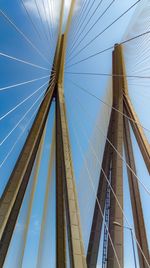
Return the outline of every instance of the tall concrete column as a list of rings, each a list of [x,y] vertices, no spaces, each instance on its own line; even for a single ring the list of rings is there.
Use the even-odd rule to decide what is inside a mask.
[[[123,80],[121,75],[122,75],[123,70],[122,70],[120,46],[116,45],[113,54],[113,107],[120,111],[121,113],[115,111],[113,114],[112,132],[113,130],[112,139],[112,143],[114,147],[112,155],[112,171],[111,184],[117,198],[121,206],[123,207],[123,164],[122,160],[118,154],[115,150],[119,151],[119,154],[123,155],[123,114],[122,116],[123,110]],[[123,228],[115,225],[114,222],[118,222],[123,227],[123,215],[117,202],[115,197],[111,191],[110,199],[110,203],[109,230],[110,234],[114,247],[113,249],[112,245],[109,239],[108,244],[108,254],[107,259],[108,257],[107,268],[115,268],[119,267],[118,262],[122,268],[123,266],[124,259],[123,256],[123,249],[124,245],[123,236]],[[116,257],[117,254],[117,259]]]

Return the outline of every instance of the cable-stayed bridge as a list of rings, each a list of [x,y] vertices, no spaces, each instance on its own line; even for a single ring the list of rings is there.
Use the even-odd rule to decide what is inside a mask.
[[[106,267],[111,268],[150,267],[149,245],[150,241],[150,221],[149,212],[150,184],[149,180],[150,162],[149,80],[150,58],[149,52],[150,38],[150,0],[143,0],[122,2],[118,0],[86,0],[69,2],[48,0],[17,0],[12,3],[2,0],[0,4],[0,31],[1,35],[0,50],[0,68],[1,74],[0,93],[1,97],[0,120],[1,127],[0,140],[0,180],[0,267],[11,268],[31,267],[86,268]]]

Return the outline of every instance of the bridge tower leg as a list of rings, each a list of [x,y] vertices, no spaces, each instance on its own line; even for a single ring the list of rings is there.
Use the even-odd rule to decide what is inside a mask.
[[[30,177],[31,173],[39,146],[48,115],[50,106],[52,101],[54,92],[54,88],[53,83],[50,82],[50,86],[48,88],[47,92],[38,112],[33,124],[26,141],[21,152],[14,168],[8,182],[0,201],[0,267],[3,267],[3,265],[14,229],[23,199]]]
[[[63,0],[62,5],[60,19],[59,36],[54,61],[54,71],[52,73],[48,88],[30,131],[10,178],[5,190],[0,201],[0,268],[3,266],[19,213],[23,200],[29,180],[39,146],[48,115],[52,100],[55,98],[56,102],[56,268],[67,268],[66,255],[66,236],[68,239],[69,248],[70,266],[73,268],[86,268],[86,258],[85,258],[81,231],[80,224],[79,211],[73,171],[73,166],[71,156],[71,150],[70,146],[66,112],[63,86],[64,66],[66,46],[67,33],[69,29],[74,4],[74,0],[73,0],[71,5],[66,34],[61,36],[63,11]]]
[[[58,75],[58,62],[60,51],[61,33],[62,29],[63,9],[63,0],[62,2],[60,15],[59,32],[57,46],[54,59],[53,66],[48,87],[42,102],[35,118],[32,126],[29,132],[28,136],[19,156],[15,166],[11,174],[5,189],[0,200],[0,268],[3,266],[7,253],[11,239],[19,213],[23,200],[30,177],[39,146],[48,116],[50,108],[55,92],[55,87]]]
[[[137,240],[141,249],[141,251],[138,246],[137,245],[138,251],[139,263],[141,268],[147,268],[148,266],[143,256],[144,253],[144,255],[150,264],[148,245],[144,220],[142,207],[140,195],[139,188],[137,180],[132,172],[129,169],[127,170],[128,174],[129,186],[131,199],[131,203],[132,207],[134,224],[135,228],[135,232]],[[135,174],[137,174],[136,172],[136,168],[135,163],[133,150],[131,138],[129,120],[124,118],[124,128],[125,132],[124,139],[125,149],[126,161],[130,167],[131,167]],[[143,255],[141,252],[142,249],[143,253]]]
[[[137,249],[138,247],[138,255],[140,267],[144,268],[148,267],[148,262],[150,265],[150,261],[148,245],[146,232],[140,195],[139,187],[137,179],[134,175],[136,173],[136,169],[133,150],[129,123],[130,121],[135,136],[136,138],[144,160],[149,172],[150,164],[150,148],[148,142],[138,119],[138,117],[135,112],[129,97],[128,93],[128,89],[126,75],[125,65],[123,55],[123,49],[121,45],[116,45],[115,49],[116,55],[114,59],[114,64],[116,60],[120,64],[119,69],[120,67],[120,72],[115,72],[114,75],[122,75],[122,77],[117,77],[113,79],[121,80],[122,82],[120,90],[123,92],[123,113],[125,114],[124,119],[124,143],[126,160],[127,164],[131,167],[131,169],[127,168],[128,177],[132,209],[133,214],[134,226],[136,238],[138,242]],[[118,221],[122,227],[123,230],[123,225]]]
[[[123,83],[122,76],[119,77],[113,76],[113,104],[112,104],[114,108],[121,112],[113,112],[113,120],[112,127],[113,131],[112,144],[119,154],[113,149],[112,158],[111,184],[115,194],[121,206],[123,207],[123,162],[119,155],[123,154],[123,114],[122,116],[123,110]],[[117,202],[115,197],[111,191],[110,200],[110,206],[109,227],[109,231],[114,247],[113,249],[112,245],[109,238],[108,243],[107,266],[109,268],[114,268],[118,267],[118,262],[119,262],[121,267],[123,267],[123,248],[124,244],[123,237],[123,229],[115,225],[114,222],[119,222],[120,225],[123,226],[123,215]],[[113,74],[122,75],[122,69],[120,57],[120,52],[117,46],[113,52]],[[116,259],[115,253],[117,257]]]
[[[136,174],[136,170],[132,145],[130,130],[130,124],[132,128],[140,149],[149,173],[150,171],[150,148],[147,140],[131,102],[128,94],[128,90],[125,67],[123,56],[122,46],[117,44],[114,49],[113,54],[113,107],[111,113],[109,127],[111,126],[111,131],[108,131],[106,144],[102,164],[102,168],[108,179],[109,175],[110,164],[112,160],[111,181],[111,185],[122,208],[123,208],[123,180],[122,161],[120,156],[123,152],[123,142],[124,142],[126,161],[133,171],[133,172],[127,167],[131,200],[136,238],[138,242],[138,254],[140,267],[144,268],[149,267],[150,261],[147,238],[139,188],[137,180],[134,174]],[[123,249],[124,245],[123,238],[123,232],[124,228],[123,215],[119,207],[113,194],[111,192],[109,223],[109,230],[114,247],[114,250],[108,238],[108,248],[106,261],[104,267],[118,267],[118,261],[121,267],[124,267],[123,256]],[[90,237],[89,241],[87,257],[87,262],[88,268],[96,268],[98,256],[102,225],[103,219],[96,201],[94,211]],[[105,208],[106,188],[107,184],[105,176],[101,170],[97,194],[97,197],[101,206],[104,215],[105,212]],[[116,258],[115,253],[116,253],[118,260]],[[115,224],[116,221],[119,225]]]
[[[75,183],[70,145],[66,110],[64,92],[64,71],[65,57],[67,41],[67,37],[68,33],[74,5],[75,1],[73,0],[72,2],[67,24],[66,31],[62,39],[62,47],[60,60],[58,80],[56,88],[56,126],[59,131],[56,135],[57,145],[56,147],[60,149],[57,152],[57,156],[56,163],[60,164],[62,169],[62,174],[60,174],[60,177],[57,185],[59,190],[59,183],[61,188],[60,192],[62,192],[63,198],[61,206],[62,206],[62,212],[65,207],[65,215],[62,217],[65,217],[67,229],[66,227],[67,236],[68,239],[69,251],[70,267],[75,268],[87,268],[86,261],[84,252],[82,236],[81,232],[79,211]],[[62,267],[59,261],[59,256],[62,257],[60,252],[57,252],[57,260],[58,268],[66,267],[64,263]],[[60,151],[62,155],[61,164],[60,160],[59,151]],[[62,231],[62,227],[61,225],[57,227]]]
[[[123,53],[123,49],[121,45],[119,45],[120,55],[123,72],[124,88],[123,86],[124,102],[124,109],[123,111],[125,115],[124,118],[124,145],[125,151],[126,161],[133,171],[133,173],[128,167],[127,169],[129,185],[131,201],[133,215],[135,235],[138,242],[137,246],[138,254],[139,264],[141,268],[147,268],[150,263],[150,258],[147,238],[145,225],[142,206],[141,198],[139,189],[139,185],[137,179],[134,175],[137,175],[133,149],[131,136],[130,131],[130,125],[132,128],[135,136],[146,166],[149,173],[150,173],[150,147],[141,125],[134,109],[130,100],[128,92],[128,88]]]
[[[97,201],[96,200],[95,205],[94,212],[91,230],[87,254],[87,264],[88,268],[95,268],[97,265],[100,241],[101,234],[103,221],[103,218],[99,210],[99,206]],[[107,182],[105,176],[105,175],[109,178],[110,171],[110,167],[112,150],[111,145],[107,142],[106,142],[104,150],[104,152],[102,164],[103,173],[101,169],[100,175],[98,188],[97,193],[97,197],[101,206],[104,215],[105,203],[107,185]],[[112,142],[112,112],[111,115],[107,135],[108,139]]]

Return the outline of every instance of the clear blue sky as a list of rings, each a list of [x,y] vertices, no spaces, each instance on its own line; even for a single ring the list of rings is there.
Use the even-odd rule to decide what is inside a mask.
[[[101,162],[105,140],[100,130],[106,133],[109,117],[110,109],[106,106],[82,91],[71,82],[72,81],[83,87],[111,105],[111,83],[108,77],[100,76],[94,76],[73,75],[65,73],[65,93],[69,126],[70,137],[75,174],[79,199],[79,205],[81,213],[81,225],[83,233],[84,245],[86,251],[88,241],[92,215],[95,202],[95,198],[91,190],[91,186],[87,176],[86,167],[80,153],[80,149],[77,142],[76,133],[81,147],[85,156],[96,189],[98,182],[100,167],[91,152],[88,141],[89,138],[100,162]],[[49,70],[44,70],[10,60],[0,56],[0,88],[33,79],[49,75],[56,44],[56,30],[58,19],[60,1],[52,1],[53,7],[54,39],[49,38],[48,25],[51,21],[46,20],[42,5],[42,1],[37,1],[40,7],[44,28],[40,20],[34,2],[35,1],[23,0],[32,16],[33,20],[40,32],[42,38],[39,38],[27,16],[20,0],[11,1],[5,0],[0,0],[0,7],[16,24],[42,53],[48,59],[48,63],[25,41],[21,35],[15,31],[1,15],[0,20],[0,52],[34,63]],[[39,235],[43,206],[46,181],[48,157],[47,156],[51,143],[51,135],[54,117],[54,103],[49,116],[48,127],[42,161],[34,203],[23,266],[23,268],[32,268],[36,267],[36,259],[39,239]],[[128,37],[126,31],[132,36],[138,33],[144,32],[147,22],[137,19],[135,15],[138,11],[134,15],[135,7],[132,10],[107,30],[90,45],[75,57],[68,65],[115,44]],[[55,267],[55,235],[54,228],[55,216],[54,203],[55,174],[53,174],[51,193],[49,200],[48,216],[46,221],[44,250],[41,267]],[[143,125],[150,130],[150,121],[147,115],[150,113],[149,102],[149,81],[130,80],[129,81],[129,92],[136,111]],[[5,90],[0,92],[0,116],[3,116],[5,113],[27,97],[45,83],[48,82],[48,77],[30,84]],[[77,49],[73,51],[72,56],[77,52],[96,35],[104,29],[117,17],[130,7],[136,1],[130,0],[123,1],[116,0],[99,22],[87,36]],[[71,72],[86,72],[111,73],[112,63],[112,50],[84,62],[68,68],[66,63],[66,71]],[[21,210],[13,239],[10,248],[9,254],[5,264],[5,268],[21,268],[17,266],[17,259],[22,242],[23,226],[26,216],[28,203],[24,202]],[[1,142],[7,134],[26,112],[45,88],[46,86],[38,91],[31,99],[26,102],[0,122],[1,127],[0,136]],[[0,169],[0,193],[2,193],[28,132],[27,130],[22,137],[8,159]],[[38,106],[39,101],[32,110],[12,134],[0,148],[0,163],[1,163],[28,122]],[[135,43],[124,47],[125,59],[127,66],[127,74],[132,75],[138,75],[138,68],[136,68],[138,57],[136,46],[139,45]],[[148,174],[134,136],[132,132],[138,176],[150,190],[150,182]],[[131,241],[131,237],[129,231],[125,229],[125,268],[130,268],[134,267]],[[126,171],[126,167],[124,165],[124,206],[125,212],[131,224],[133,224]],[[150,238],[149,197],[140,186],[141,193],[147,232]],[[80,39],[111,2],[110,0],[105,0],[83,32]],[[78,30],[77,25],[72,24],[70,31],[67,50],[68,52],[74,41],[74,29]],[[95,0],[82,27],[86,26],[88,19],[100,1]],[[81,6],[83,1],[77,1],[73,20],[80,15]],[[147,61],[147,67],[145,71],[144,65],[140,65],[140,74],[147,76],[150,65]],[[136,25],[132,28],[128,27],[130,20],[135,18]],[[65,3],[65,18],[66,18],[70,0]],[[29,197],[31,185],[29,185],[25,198],[27,201]],[[142,10],[146,1],[142,0],[138,10]],[[150,134],[147,130],[146,135],[150,141]],[[99,257],[99,267],[101,267],[101,254]],[[147,13],[150,8],[147,3]],[[31,127],[32,119],[27,129]],[[89,0],[89,7],[93,1]],[[49,249],[46,245],[50,243]],[[140,50],[138,50],[139,56],[140,59]],[[132,61],[129,55],[133,56]],[[47,0],[43,1],[47,5]],[[98,129],[95,125],[99,125]]]

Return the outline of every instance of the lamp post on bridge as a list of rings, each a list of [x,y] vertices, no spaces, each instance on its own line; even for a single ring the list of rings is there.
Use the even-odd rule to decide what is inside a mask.
[[[122,225],[118,222],[114,221],[113,223],[115,226],[122,227],[122,228],[130,230],[132,242],[133,251],[134,259],[135,268],[137,268],[136,258],[135,249],[133,236],[133,232],[131,227],[129,227]]]

